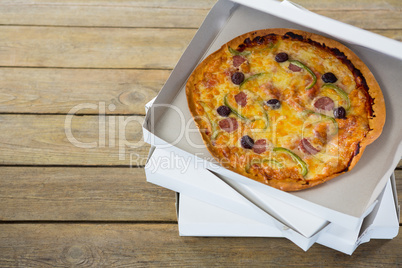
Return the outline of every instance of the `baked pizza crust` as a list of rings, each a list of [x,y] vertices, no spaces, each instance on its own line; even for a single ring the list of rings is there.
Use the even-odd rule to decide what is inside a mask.
[[[348,48],[342,44],[332,39],[320,35],[299,30],[284,28],[275,28],[271,29],[257,30],[239,36],[226,43],[219,49],[210,55],[197,66],[188,80],[186,84],[186,94],[188,102],[188,107],[194,119],[197,116],[195,104],[192,100],[193,98],[192,93],[194,89],[194,83],[196,78],[196,74],[200,72],[208,63],[212,59],[230,47],[235,48],[242,44],[247,37],[252,40],[257,36],[264,36],[269,34],[284,35],[290,32],[302,36],[306,40],[310,39],[323,45],[329,48],[335,48],[342,52],[362,74],[366,81],[368,88],[368,93],[373,101],[371,107],[372,111],[372,115],[369,119],[369,124],[370,130],[366,136],[357,146],[355,153],[350,162],[348,167],[343,171],[326,177],[320,180],[311,180],[306,185],[305,181],[283,180],[270,180],[269,185],[275,188],[285,191],[297,191],[315,186],[332,179],[354,168],[361,157],[366,147],[379,137],[382,132],[383,127],[385,123],[386,114],[385,103],[381,89],[373,75],[367,66],[361,61],[359,57]],[[205,132],[200,131],[204,143],[211,154],[222,166],[242,175],[249,177],[247,173],[240,171],[225,163],[222,163],[215,153],[213,147],[208,141],[208,137]],[[195,119],[196,126],[200,129],[201,127]],[[267,184],[261,181],[259,182]]]

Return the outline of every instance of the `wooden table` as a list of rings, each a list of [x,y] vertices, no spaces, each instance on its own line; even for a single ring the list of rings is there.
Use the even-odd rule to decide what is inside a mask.
[[[134,149],[118,145],[123,139],[132,144],[139,143],[142,135],[140,124],[144,117],[144,104],[157,94],[215,0],[158,0],[153,1],[137,0],[58,0],[2,0],[0,7],[0,267],[61,267],[208,266],[215,264],[219,266],[283,266],[296,264],[304,266],[372,266],[395,267],[402,264],[402,236],[389,240],[375,240],[361,246],[351,257],[316,244],[306,253],[286,239],[248,238],[203,238],[179,237],[175,211],[175,193],[146,182],[143,167],[149,148],[146,144]],[[293,0],[307,8],[316,12],[398,40],[402,40],[402,4],[400,0],[371,0],[367,1],[331,0]],[[398,191],[402,197],[402,163],[396,170]],[[130,169],[130,161],[135,164]]]

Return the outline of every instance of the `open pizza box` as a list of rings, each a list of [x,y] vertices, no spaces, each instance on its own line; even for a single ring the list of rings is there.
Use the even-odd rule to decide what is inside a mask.
[[[150,158],[159,159],[183,157],[183,163],[192,163],[197,166],[197,170],[192,172],[181,169],[174,161],[161,172],[150,172],[150,168],[146,167],[148,181],[185,194],[187,196],[204,202],[204,195],[211,197],[209,204],[228,210],[239,205],[233,201],[234,195],[249,205],[243,205],[243,215],[236,209],[237,214],[260,222],[272,218],[296,234],[310,240],[306,245],[319,237],[319,233],[325,231],[331,224],[343,229],[342,233],[351,241],[355,242],[366,216],[373,212],[380,202],[380,198],[390,177],[400,158],[402,151],[402,123],[396,116],[401,113],[402,94],[399,88],[399,73],[402,68],[402,43],[326,18],[296,7],[287,2],[249,0],[245,1],[236,1],[220,0],[211,10],[157,97],[149,107],[143,126],[144,140],[157,148],[150,151]],[[368,146],[359,162],[353,170],[317,187],[303,191],[287,193],[262,184],[225,169],[215,161],[206,148],[188,110],[184,87],[187,79],[199,62],[226,42],[239,35],[253,30],[267,28],[294,28],[316,33],[338,40],[354,51],[368,66],[375,76],[383,91],[387,110],[387,118],[382,135],[372,144]],[[210,182],[201,192],[199,181]],[[162,158],[157,155],[163,151],[170,153]],[[168,172],[179,172],[175,175],[169,177]],[[250,205],[256,213],[247,210]]]

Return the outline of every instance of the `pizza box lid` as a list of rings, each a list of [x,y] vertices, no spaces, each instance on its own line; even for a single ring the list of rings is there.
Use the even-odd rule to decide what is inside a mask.
[[[277,1],[264,1],[264,9],[269,9],[271,4],[279,12],[274,15],[225,0],[220,0],[211,10],[160,92],[145,119],[143,127],[145,139],[153,145],[162,148],[175,148],[189,153],[210,163],[216,173],[238,182],[250,185],[255,185],[253,181],[216,165],[213,159],[203,144],[201,137],[192,121],[187,105],[184,86],[188,77],[199,62],[209,54],[231,39],[246,32],[258,29],[273,28],[294,28],[322,34],[313,27],[308,28],[293,21],[277,17],[295,8],[285,2],[286,7],[277,9]],[[343,41],[343,43],[355,52],[368,66],[381,86],[384,96],[387,109],[387,119],[382,135],[372,144],[368,146],[359,162],[352,171],[346,173],[320,186],[300,192],[286,193],[261,184],[258,185],[266,195],[273,196],[281,200],[285,200],[296,207],[307,208],[321,216],[327,217],[329,211],[359,219],[373,204],[385,186],[387,180],[399,161],[402,151],[402,121],[397,119],[397,115],[402,113],[402,93],[399,89],[399,72],[402,68],[402,61],[398,58],[390,56],[375,50]],[[297,9],[305,17],[313,16],[317,26],[326,23],[328,19],[321,16],[317,17],[308,11]],[[331,19],[331,25],[345,25]],[[251,0],[246,3],[261,2]],[[354,27],[354,31],[364,31]]]

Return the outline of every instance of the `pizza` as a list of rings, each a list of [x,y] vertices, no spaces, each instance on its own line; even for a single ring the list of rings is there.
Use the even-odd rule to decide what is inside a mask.
[[[373,75],[365,64],[347,47],[336,41],[319,35],[297,30],[280,28],[253,31],[237,37],[225,44],[218,50],[210,55],[197,66],[186,83],[186,92],[189,109],[200,132],[205,145],[214,158],[223,166],[249,178],[284,191],[295,191],[312,187],[318,185],[352,169],[361,157],[366,146],[380,136],[385,120],[385,104],[381,90]]]

